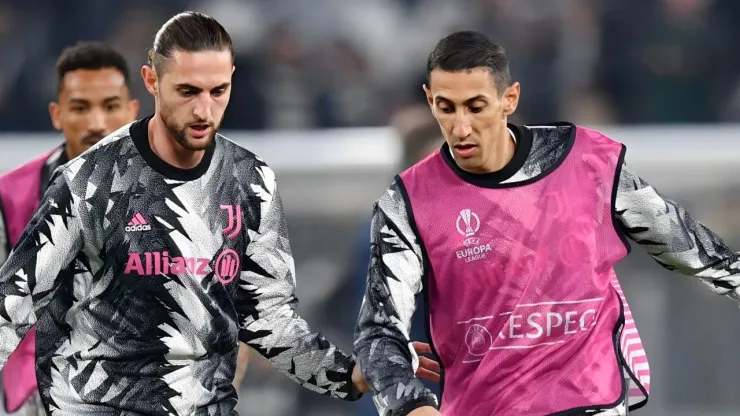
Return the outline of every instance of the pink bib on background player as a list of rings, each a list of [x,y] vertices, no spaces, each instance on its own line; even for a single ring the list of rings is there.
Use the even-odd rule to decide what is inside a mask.
[[[51,155],[60,150],[56,148],[51,151],[34,159],[21,167],[7,174],[0,177],[0,202],[2,206],[8,234],[8,241],[11,248],[17,242],[40,202],[41,190],[41,175],[43,167]],[[37,383],[35,365],[35,347],[36,333],[34,325],[26,335],[15,351],[10,356],[3,369],[3,387],[6,411],[12,413],[17,411],[31,396],[37,388]]]
[[[408,197],[415,224],[430,263],[426,267],[426,287],[432,340],[445,371],[441,411],[445,416],[549,415],[565,411],[614,408],[628,397],[631,410],[645,404],[649,389],[649,371],[645,354],[630,311],[612,267],[629,252],[614,227],[612,212],[613,185],[622,157],[623,146],[593,131],[573,126],[572,146],[554,171],[542,173],[533,180],[486,189],[467,183],[450,170],[439,151],[400,176]],[[568,128],[563,126],[538,128]]]

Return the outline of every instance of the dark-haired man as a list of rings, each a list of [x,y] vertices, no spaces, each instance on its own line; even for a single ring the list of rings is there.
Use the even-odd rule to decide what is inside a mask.
[[[713,292],[739,300],[740,258],[715,234],[664,197],[624,165],[625,147],[597,132],[568,123],[521,126],[506,123],[517,108],[521,85],[511,80],[507,55],[501,46],[479,32],[456,32],[441,40],[429,56],[425,91],[428,103],[447,141],[437,152],[400,174],[374,207],[371,260],[367,289],[356,332],[355,351],[382,415],[440,415],[621,415],[645,405],[650,389],[650,370],[630,309],[612,267],[629,252],[628,238],[640,245],[662,266],[702,280]],[[406,347],[415,294],[424,293],[432,346],[443,368],[444,383],[441,404],[413,375],[414,352]]]
[[[186,12],[172,17],[156,34],[148,65],[140,73],[155,102],[155,113],[118,130],[56,171],[36,213],[0,272],[0,366],[38,316],[47,313],[56,318],[65,311],[74,311],[72,318],[42,320],[65,334],[52,355],[41,355],[37,367],[48,369],[51,378],[39,381],[44,403],[50,414],[100,415],[123,412],[128,414],[233,415],[237,397],[233,384],[239,340],[268,358],[284,374],[313,391],[352,401],[368,389],[353,359],[337,349],[296,314],[294,266],[284,216],[273,170],[260,158],[217,133],[230,97],[234,54],[230,36],[216,20],[200,13]]]
[[[135,119],[140,104],[128,94],[129,70],[125,58],[118,52],[102,44],[93,42],[82,42],[64,50],[58,59],[56,67],[58,86],[58,101],[50,103],[49,110],[53,126],[64,134],[64,143],[18,168],[0,177],[0,264],[4,263],[35,210],[55,169],[79,155],[107,135]],[[28,415],[44,414],[37,393],[36,354],[36,329],[34,325],[8,360],[3,372],[4,407],[7,412]]]

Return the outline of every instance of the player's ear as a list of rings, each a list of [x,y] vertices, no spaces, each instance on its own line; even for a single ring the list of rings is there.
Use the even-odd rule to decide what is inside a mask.
[[[60,112],[61,110],[59,104],[55,102],[51,102],[49,105],[49,110],[50,116],[53,126],[56,130],[61,131],[62,129],[60,117]]]
[[[502,98],[503,102],[503,114],[506,116],[513,114],[517,109],[520,96],[520,82],[514,82],[511,86],[507,87],[504,93]]]
[[[425,83],[423,86],[423,89],[425,93],[427,101],[431,109],[432,108],[433,110],[433,101],[434,103],[433,97],[429,88]]]
[[[148,91],[153,95],[157,95],[157,76],[156,72],[154,68],[148,65],[144,65],[141,69],[141,75],[145,85]]]

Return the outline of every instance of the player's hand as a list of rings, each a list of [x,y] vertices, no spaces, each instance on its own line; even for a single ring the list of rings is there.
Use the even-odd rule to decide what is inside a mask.
[[[408,416],[441,416],[441,414],[438,410],[433,407],[429,406],[424,406],[416,409],[415,409],[408,414]]]
[[[356,391],[364,394],[370,392],[369,386],[363,376],[360,368],[359,364],[355,364],[352,375],[352,382]]]
[[[418,377],[435,383],[440,382],[440,366],[438,362],[423,356],[420,354],[431,354],[432,352],[429,344],[420,342],[413,342],[412,344],[416,353],[419,357],[419,367],[416,372],[416,376]]]
[[[429,343],[413,342],[412,345],[419,358],[419,367],[416,372],[417,377],[433,382],[440,382],[440,366],[438,362],[426,357],[421,356],[420,354],[429,354],[432,352]],[[356,390],[362,393],[366,393],[370,392],[369,386],[362,375],[359,365],[357,363],[353,369],[352,380]]]

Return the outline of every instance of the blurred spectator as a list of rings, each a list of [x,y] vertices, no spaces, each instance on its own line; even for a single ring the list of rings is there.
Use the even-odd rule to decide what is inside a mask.
[[[740,33],[740,6],[733,0],[490,0],[464,0],[464,5],[442,0],[321,0],[298,2],[291,0],[162,0],[153,6],[140,0],[125,2],[71,0],[61,3],[48,0],[0,1],[0,50],[4,59],[0,63],[0,131],[51,130],[44,109],[51,97],[47,93],[54,78],[45,71],[62,48],[78,40],[104,40],[127,52],[129,61],[143,63],[157,26],[172,13],[186,9],[200,10],[218,17],[233,35],[237,52],[232,99],[223,128],[232,129],[291,129],[385,125],[393,112],[406,105],[424,101],[420,88],[426,56],[438,39],[453,30],[475,29],[487,32],[504,45],[511,57],[513,78],[522,82],[522,106],[512,121],[527,123],[562,120],[590,123],[672,123],[740,120],[740,55],[734,52],[734,41]],[[134,94],[142,100],[142,114],[152,111],[145,90],[134,85]]]
[[[299,38],[284,24],[279,24],[268,31],[265,41],[265,48],[261,60],[265,66],[258,76],[260,80],[260,94],[263,98],[267,117],[266,128],[280,130],[310,128],[314,127],[316,123],[314,113],[316,92],[315,85],[311,81],[310,60]]]
[[[372,74],[367,61],[349,41],[342,39],[335,39],[328,51],[328,53],[322,61],[326,63],[323,69],[327,82],[319,97],[318,106],[319,127],[345,127],[371,125],[380,125],[386,118],[384,112],[388,110],[375,104],[383,100],[377,86],[373,84]]]
[[[728,89],[736,79],[738,69],[733,50],[737,31],[735,22],[728,21],[718,14],[718,0],[661,0],[648,2],[633,0],[626,0],[610,5],[604,14],[601,74],[604,87],[618,110],[620,123],[685,123],[718,121],[724,104],[728,101]],[[629,12],[640,9],[639,13]]]

